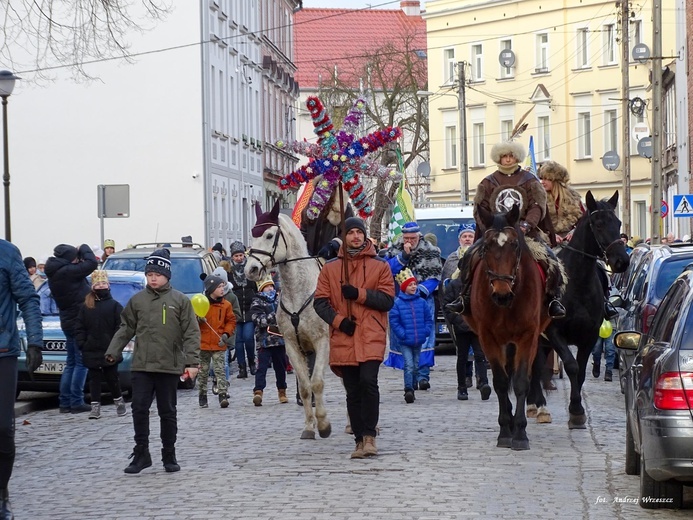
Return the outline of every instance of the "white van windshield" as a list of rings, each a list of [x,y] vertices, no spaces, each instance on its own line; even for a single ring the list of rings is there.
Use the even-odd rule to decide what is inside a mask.
[[[417,220],[423,235],[427,233],[434,233],[437,237],[437,245],[441,250],[441,255],[442,259],[446,259],[449,255],[457,249],[459,245],[458,238],[461,224],[469,224],[474,222],[474,218],[466,218],[461,216],[459,217],[451,217],[431,219],[421,219]]]

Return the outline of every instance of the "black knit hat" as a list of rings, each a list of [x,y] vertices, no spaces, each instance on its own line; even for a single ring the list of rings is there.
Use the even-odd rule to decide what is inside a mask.
[[[204,280],[204,291],[207,296],[211,295],[220,285],[228,283],[220,277],[215,275],[209,275]]]
[[[147,258],[144,272],[147,273],[152,272],[160,274],[167,277],[169,280],[171,277],[171,269],[170,254],[168,249],[157,249]]]
[[[345,222],[345,232],[348,233],[352,229],[356,228],[362,231],[365,237],[367,234],[366,229],[364,221],[361,218],[355,217],[348,217]]]
[[[36,268],[37,266],[35,259],[32,257],[27,257],[22,260],[27,270],[30,268]]]
[[[60,244],[55,247],[53,253],[55,258],[61,258],[69,262],[71,262],[78,257],[78,249],[74,246],[66,244]]]
[[[223,245],[219,242],[217,242],[212,248],[213,251],[218,251],[219,253],[223,253]]]

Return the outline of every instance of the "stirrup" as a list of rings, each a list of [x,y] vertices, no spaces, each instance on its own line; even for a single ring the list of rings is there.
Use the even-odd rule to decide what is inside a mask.
[[[549,302],[548,309],[549,316],[553,319],[561,319],[566,317],[566,309],[558,299],[554,299]]]
[[[457,313],[462,313],[465,308],[464,298],[460,296],[452,302],[445,305],[446,310]]]

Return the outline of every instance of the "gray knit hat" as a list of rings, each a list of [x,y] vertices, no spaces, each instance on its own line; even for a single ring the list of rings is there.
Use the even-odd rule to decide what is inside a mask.
[[[246,249],[243,243],[239,241],[235,241],[230,244],[229,253],[232,257],[235,254],[240,253],[244,253],[245,255]]]

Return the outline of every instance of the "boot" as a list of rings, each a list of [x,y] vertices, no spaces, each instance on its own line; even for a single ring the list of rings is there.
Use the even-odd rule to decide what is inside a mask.
[[[229,405],[229,400],[228,402],[229,396],[224,392],[218,394],[219,401],[221,408],[227,408]]]
[[[469,388],[473,386],[473,380],[471,376],[466,376],[465,381],[466,387]]]
[[[355,449],[351,454],[350,458],[353,459],[361,459],[365,458],[364,449],[364,445],[363,441],[361,441],[356,443],[356,445]]]
[[[605,300],[604,305],[604,315],[607,320],[612,320],[618,317],[620,315],[619,314],[615,307],[607,300]]]
[[[263,392],[262,390],[256,390],[254,391],[253,404],[256,406],[262,406]]]
[[[133,453],[128,457],[133,459],[129,466],[125,468],[124,472],[130,474],[135,474],[139,473],[144,469],[152,466],[152,459],[147,445],[136,445],[133,450]]]
[[[251,375],[256,375],[257,369],[256,370],[256,365],[254,360],[251,360],[249,363],[249,370]]]
[[[600,363],[598,362],[593,362],[593,364],[592,373],[593,377],[598,378],[600,375]]]
[[[613,379],[612,372],[611,370],[607,368],[605,371],[604,381],[607,382],[612,382]]]
[[[404,398],[406,403],[409,404],[413,403],[415,400],[415,393],[413,389],[407,388],[404,393]]]
[[[165,448],[161,449],[162,459],[163,465],[166,472],[176,472],[180,470],[180,466],[177,462],[175,451],[175,447]]]
[[[468,391],[466,387],[458,387],[457,395],[457,399],[463,401],[468,400]]]
[[[212,392],[214,395],[218,395],[219,393],[219,392],[216,375],[212,379]]]
[[[208,399],[206,394],[200,394],[199,397],[199,407],[202,408],[207,408],[208,406]]]
[[[8,490],[9,489],[5,488],[0,490],[0,520],[13,520],[14,516],[12,512],[11,503],[10,503]]]
[[[426,390],[430,389],[430,384],[428,380],[424,379],[423,379],[418,382],[418,388],[421,390]]]
[[[125,403],[123,397],[118,398],[114,399],[114,403],[116,407],[117,416],[121,417],[126,415],[127,411]]]
[[[566,314],[566,309],[562,304],[559,299],[555,298],[549,302],[548,308],[548,312],[549,316],[553,319],[560,319],[565,318]]]
[[[90,419],[98,419],[101,417],[100,410],[100,406],[101,406],[99,402],[91,402],[91,409],[90,413],[88,417]]]
[[[481,397],[482,401],[485,401],[489,399],[492,391],[491,386],[487,383],[483,383],[480,388]]]
[[[376,456],[378,454],[374,436],[363,436],[363,452],[365,457]]]
[[[239,374],[238,372],[237,378],[242,379],[246,379],[248,376],[246,366],[245,364],[239,364]]]
[[[288,403],[289,401],[286,394],[286,389],[278,389],[278,394],[279,402],[283,404]]]

